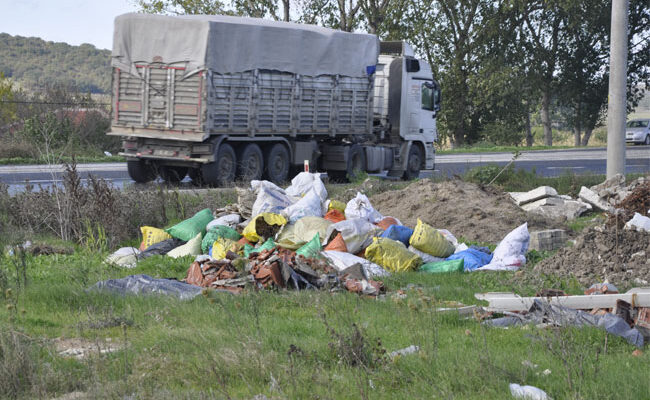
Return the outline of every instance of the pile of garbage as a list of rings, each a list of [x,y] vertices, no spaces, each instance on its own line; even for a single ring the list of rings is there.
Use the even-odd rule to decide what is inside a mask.
[[[382,283],[376,279],[395,273],[418,270],[429,273],[484,270],[515,270],[524,265],[530,237],[526,223],[508,233],[492,254],[488,248],[461,244],[449,230],[435,228],[418,219],[414,227],[403,225],[397,218],[380,214],[364,194],[359,193],[346,204],[329,198],[319,174],[304,172],[296,176],[289,187],[283,189],[268,181],[252,181],[250,189],[239,189],[237,203],[217,210],[204,209],[188,219],[167,229],[145,226],[141,228],[143,239],[140,249],[122,248],[108,257],[106,262],[132,268],[141,259],[155,255],[176,257],[195,256],[183,282],[196,286],[239,293],[247,288],[308,289],[346,290],[375,297],[384,290]]]

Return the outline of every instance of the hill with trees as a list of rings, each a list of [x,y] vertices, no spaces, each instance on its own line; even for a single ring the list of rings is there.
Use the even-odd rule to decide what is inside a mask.
[[[32,91],[40,90],[52,84],[67,86],[83,92],[100,93],[108,93],[111,79],[110,70],[110,51],[98,49],[90,44],[83,44],[79,46],[74,46],[64,43],[53,42],[34,37],[13,36],[5,33],[0,33],[0,72],[4,73],[4,77],[9,77],[26,89]]]

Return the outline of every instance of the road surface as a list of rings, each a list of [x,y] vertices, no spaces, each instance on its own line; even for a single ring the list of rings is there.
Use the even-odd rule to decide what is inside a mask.
[[[542,176],[558,176],[568,171],[577,174],[606,174],[606,148],[588,148],[582,149],[523,151],[514,162],[515,168],[522,168],[528,170],[534,170]],[[474,167],[491,164],[505,165],[513,159],[513,153],[503,152],[496,153],[465,153],[442,155],[436,155],[436,169],[432,171],[423,171],[421,177],[428,177],[435,175],[449,176],[455,174],[459,175]],[[10,193],[23,189],[27,181],[36,186],[41,185],[47,186],[60,181],[61,174],[64,170],[62,166],[32,165],[12,165],[8,166],[0,166],[0,182],[10,185]],[[77,164],[77,169],[84,180],[89,174],[112,181],[116,186],[121,187],[125,184],[132,182],[128,176],[125,163],[99,163],[95,164]],[[626,150],[626,173],[650,173],[650,146],[628,146]]]

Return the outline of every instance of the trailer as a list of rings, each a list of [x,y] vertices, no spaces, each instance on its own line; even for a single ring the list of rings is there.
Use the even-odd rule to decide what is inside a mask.
[[[313,169],[327,172],[331,178],[343,180],[359,171],[375,172],[388,171],[388,175],[410,179],[418,176],[421,169],[433,169],[437,135],[435,117],[440,108],[440,89],[427,63],[415,58],[412,49],[404,42],[380,42],[375,35],[343,32],[310,25],[225,16],[169,16],[138,14],[126,14],[116,17],[112,58],[113,75],[111,128],[108,134],[121,136],[129,174],[135,182],[147,182],[159,176],[166,181],[179,181],[188,174],[195,181],[216,186],[228,185],[237,180],[268,179],[275,182],[286,182],[290,173],[308,161]]]

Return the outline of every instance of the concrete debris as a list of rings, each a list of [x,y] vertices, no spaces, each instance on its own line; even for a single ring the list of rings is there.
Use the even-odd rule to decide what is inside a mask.
[[[530,241],[529,248],[530,250],[545,251],[551,251],[565,246],[567,239],[566,231],[559,229],[551,229],[553,230],[535,231],[530,233]]]
[[[595,208],[601,211],[614,212],[614,207],[605,200],[601,199],[601,198],[597,193],[590,189],[583,186],[579,193],[579,198],[584,201],[590,204]]]
[[[538,215],[550,219],[563,219],[572,220],[587,212],[592,210],[592,205],[579,200],[575,200],[566,195],[558,195],[554,188],[543,186],[528,192],[513,192],[509,193],[515,203],[528,213]]]
[[[511,197],[514,199],[516,204],[520,206],[545,198],[558,196],[557,192],[554,188],[547,186],[542,186],[527,192],[516,192],[510,193]]]

